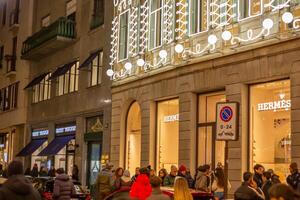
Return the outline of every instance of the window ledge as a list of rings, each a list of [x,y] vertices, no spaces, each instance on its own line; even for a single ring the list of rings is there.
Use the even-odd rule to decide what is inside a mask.
[[[17,107],[15,108],[3,111],[0,111],[0,115],[3,114],[9,113],[10,112],[15,111],[19,108]]]
[[[51,98],[49,99],[48,99],[36,102],[33,102],[30,104],[34,105],[44,102],[50,101],[52,98]]]
[[[88,85],[87,89],[97,88],[102,86],[103,84],[104,83],[100,83],[95,85],[89,86]]]
[[[69,95],[73,95],[78,93],[78,91],[73,91],[75,92],[71,92],[64,94],[60,95],[56,95],[55,98],[57,98]]]
[[[90,35],[96,33],[94,32],[98,32],[100,29],[104,29],[104,23],[98,26],[93,28],[94,29],[89,28],[88,34]]]

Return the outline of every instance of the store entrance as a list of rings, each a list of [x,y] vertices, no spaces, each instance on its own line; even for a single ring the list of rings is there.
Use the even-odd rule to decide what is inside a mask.
[[[88,186],[95,184],[98,174],[100,170],[100,163],[102,151],[102,147],[101,142],[88,142],[88,157],[87,161],[88,163],[88,167],[87,180]]]

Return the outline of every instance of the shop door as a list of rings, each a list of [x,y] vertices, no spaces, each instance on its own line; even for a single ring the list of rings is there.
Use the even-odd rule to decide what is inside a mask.
[[[215,122],[211,123],[198,124],[197,143],[197,167],[201,165],[208,164],[210,165],[212,169],[216,169],[215,168],[220,162],[224,167],[225,155],[225,142],[223,141],[216,141],[216,126]]]
[[[90,186],[96,182],[97,177],[100,170],[100,163],[102,151],[102,146],[100,142],[88,142],[88,155],[87,170],[88,168],[87,175],[87,182],[88,186]]]

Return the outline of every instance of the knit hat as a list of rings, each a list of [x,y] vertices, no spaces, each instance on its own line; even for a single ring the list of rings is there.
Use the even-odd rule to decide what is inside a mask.
[[[187,168],[183,165],[182,164],[179,168],[179,172],[187,171]]]

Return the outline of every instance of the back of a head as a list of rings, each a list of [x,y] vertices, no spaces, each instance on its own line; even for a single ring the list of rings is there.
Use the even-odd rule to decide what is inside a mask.
[[[254,164],[254,171],[260,169],[258,168],[262,168],[264,167],[260,164],[256,164],[255,166]]]
[[[290,168],[291,168],[293,172],[297,172],[298,171],[298,167],[296,162],[294,162],[290,164]]]
[[[8,166],[7,171],[8,177],[15,175],[23,175],[23,166],[22,162],[14,160],[14,161],[11,162]]]
[[[266,177],[267,180],[271,179],[272,175],[269,171],[265,171],[267,172],[263,172],[263,176]]]
[[[179,177],[181,178],[177,178],[174,185],[174,199],[179,200],[192,200],[193,198],[190,192],[187,181],[185,178]]]
[[[300,195],[294,191],[291,187],[285,184],[274,184],[269,190],[269,192],[270,198],[274,198],[278,199],[281,198],[285,200],[300,200]]]
[[[58,168],[56,171],[56,173],[60,175],[60,174],[64,174],[64,169],[62,168]]]
[[[252,177],[254,175],[250,172],[246,172],[243,174],[243,178],[244,182],[248,182]]]
[[[150,178],[150,183],[153,189],[154,188],[159,188],[162,182],[161,178],[157,177],[158,176],[154,176]]]

